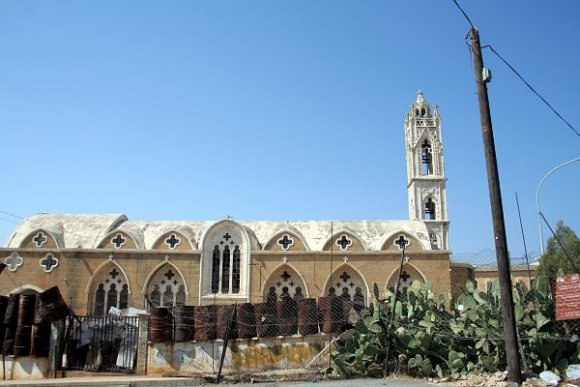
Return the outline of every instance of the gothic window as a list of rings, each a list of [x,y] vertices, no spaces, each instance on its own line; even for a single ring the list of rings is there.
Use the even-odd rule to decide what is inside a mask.
[[[222,278],[221,282],[222,284],[222,293],[229,293],[230,288],[229,287],[230,283],[229,279],[230,271],[230,251],[229,246],[225,245],[222,256],[222,272],[221,270]]]
[[[399,249],[402,250],[408,246],[409,246],[411,241],[401,234],[398,237],[393,243],[398,246]]]
[[[283,267],[275,271],[266,282],[266,286],[263,287],[268,293],[264,296],[265,301],[273,302],[283,297],[290,297],[297,301],[306,297],[305,292],[305,287],[301,277],[299,277],[291,267],[284,265]]]
[[[102,316],[107,314],[112,306],[113,307],[123,309],[128,307],[128,293],[129,295],[128,285],[123,274],[117,270],[117,268],[113,266],[106,274],[102,280],[97,283],[97,288],[94,294],[94,306],[93,311],[96,316]]]
[[[412,285],[414,281],[424,281],[422,275],[417,272],[414,267],[409,264],[405,263],[399,279],[399,292],[405,292],[407,288]],[[398,275],[398,268],[391,276],[387,284],[388,289],[394,292]]]
[[[335,272],[333,273],[328,282],[324,294],[326,296],[337,296],[346,301],[352,301],[358,310],[362,309],[365,304],[365,296],[362,289],[366,289],[363,279],[359,274],[348,265],[344,265]]]
[[[111,243],[115,246],[114,247],[118,249],[125,245],[127,241],[123,236],[121,233],[117,233],[114,238],[111,239]]]
[[[232,292],[235,293],[239,293],[240,287],[240,272],[241,254],[239,246],[235,246],[233,254],[233,262],[232,285]]]
[[[200,295],[202,299],[201,303],[220,300],[231,302],[240,301],[247,301],[249,296],[248,289],[248,269],[249,265],[251,240],[247,230],[242,226],[229,219],[225,219],[211,226],[204,235],[201,242],[202,249],[200,283]],[[274,239],[273,244],[278,240]]]
[[[215,245],[214,248],[212,256],[212,272],[211,276],[212,280],[211,285],[211,292],[215,294],[216,293],[218,293],[219,285],[219,279],[220,257],[220,250],[218,245]]]
[[[423,143],[421,147],[421,175],[429,175],[433,174],[433,168],[432,149],[431,145],[427,139]]]
[[[429,197],[425,203],[424,212],[424,219],[427,220],[435,220],[436,218],[436,206],[431,197]]]
[[[212,271],[211,276],[212,280],[211,289],[211,293],[231,294],[236,294],[240,292],[240,286],[241,252],[240,247],[229,233],[226,232],[219,243],[215,245],[212,254]],[[232,257],[232,251],[230,247],[233,246],[233,260]],[[217,291],[221,289],[221,292]]]
[[[178,305],[184,305],[186,302],[186,295],[184,281],[181,276],[171,264],[165,264],[157,270],[151,278],[147,288],[147,292],[148,298],[152,306],[157,307],[170,307]]]

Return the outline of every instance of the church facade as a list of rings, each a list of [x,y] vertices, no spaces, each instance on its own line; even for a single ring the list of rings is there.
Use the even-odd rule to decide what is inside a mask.
[[[103,315],[112,307],[122,308],[155,306],[260,303],[271,297],[314,298],[334,294],[361,304],[368,304],[375,283],[381,288],[393,287],[398,279],[404,287],[415,281],[431,281],[435,293],[448,293],[452,289],[445,175],[440,115],[437,106],[428,104],[420,90],[405,117],[404,124],[409,205],[409,220],[295,221],[241,221],[229,218],[213,221],[133,221],[121,214],[39,214],[31,216],[18,225],[0,252],[0,259],[8,266],[1,275],[0,294],[19,292],[42,291],[57,285],[69,305],[77,315]],[[398,271],[403,251],[405,255],[402,275],[399,280]]]

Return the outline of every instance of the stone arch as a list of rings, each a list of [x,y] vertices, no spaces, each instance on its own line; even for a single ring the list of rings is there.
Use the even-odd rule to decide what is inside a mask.
[[[153,249],[181,251],[186,250],[196,250],[195,242],[191,240],[182,233],[176,230],[171,230],[164,233],[156,239],[151,248]]]
[[[309,298],[309,292],[306,282],[300,272],[292,265],[286,262],[283,262],[270,272],[260,291],[265,302],[269,297],[278,299],[285,294],[289,294],[291,298],[297,300],[301,298]]]
[[[249,301],[250,272],[249,267],[251,260],[250,254],[252,242],[246,228],[231,219],[225,219],[211,225],[205,232],[201,240],[201,256],[199,290],[200,304],[206,300],[210,302],[221,301],[226,302]]]
[[[17,287],[8,292],[8,294],[25,293],[32,292],[37,293],[41,293],[45,290],[35,285],[29,284],[25,284]]]
[[[424,282],[427,280],[426,276],[414,265],[406,261],[403,265],[400,287],[400,289],[404,289],[412,285],[413,281],[417,281]],[[387,278],[386,284],[386,288],[390,289],[395,287],[399,269],[397,266],[390,274]]]
[[[100,265],[95,271],[89,280],[85,290],[88,300],[87,304],[88,306],[87,310],[95,315],[105,315],[112,306],[123,309],[128,307],[128,298],[131,293],[130,285],[126,273],[120,265],[113,260],[108,260]]]
[[[345,262],[336,268],[327,279],[324,285],[322,295],[324,296],[335,295],[343,298],[348,301],[353,301],[363,306],[368,304],[369,290],[368,284],[360,271],[350,264]]]
[[[43,228],[39,228],[29,233],[21,242],[19,248],[25,248],[29,247],[32,248],[55,249],[63,247],[60,238],[56,237],[52,232],[48,230]]]
[[[309,251],[309,248],[306,242],[302,236],[295,232],[290,230],[281,230],[273,235],[264,245],[263,250],[278,251],[286,251],[290,250],[295,251]],[[288,243],[288,240],[291,240],[291,244],[288,245],[288,249],[283,247]],[[286,234],[287,238],[283,238]]]
[[[146,280],[141,293],[149,298],[152,305],[158,307],[160,306],[165,307],[179,305],[185,305],[189,292],[185,278],[177,266],[168,260],[166,260],[158,265],[151,271]]]
[[[366,251],[367,249],[366,245],[362,239],[358,235],[352,231],[345,229],[334,233],[324,244],[323,251],[330,251],[332,247],[336,251]]]

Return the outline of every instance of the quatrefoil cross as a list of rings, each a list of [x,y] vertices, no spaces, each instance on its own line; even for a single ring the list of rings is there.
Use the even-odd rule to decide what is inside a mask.
[[[126,239],[124,238],[123,238],[122,234],[118,233],[111,241],[115,246],[116,248],[120,248],[121,247],[126,243]]]
[[[181,241],[179,240],[181,239],[177,238],[176,234],[171,234],[170,237],[165,240],[165,243],[172,249],[173,249],[178,245],[179,245]]]
[[[45,257],[40,260],[40,266],[42,267],[45,272],[51,272],[54,267],[58,266],[58,259],[56,258],[51,254],[47,254]]]
[[[405,237],[404,235],[400,235],[394,242],[394,244],[398,245],[399,249],[403,250],[404,249],[410,244],[410,240],[406,238]]]
[[[352,240],[347,237],[346,235],[342,235],[339,239],[336,240],[336,244],[340,246],[341,248],[341,250],[345,250],[352,244]]]
[[[43,232],[38,232],[38,233],[33,239],[34,244],[35,242],[36,247],[41,247],[43,244],[47,242],[47,238],[44,234]]]
[[[292,238],[290,238],[288,234],[284,234],[282,238],[277,241],[277,242],[284,250],[288,250],[288,249],[294,242]]]

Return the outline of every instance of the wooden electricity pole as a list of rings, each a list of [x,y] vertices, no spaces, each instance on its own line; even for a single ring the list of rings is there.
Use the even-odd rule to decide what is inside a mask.
[[[471,28],[471,46],[477,89],[482,133],[487,173],[495,242],[496,255],[501,296],[501,302],[508,376],[508,381],[522,384],[521,364],[519,358],[519,354],[513,303],[512,287],[506,235],[499,176],[496,157],[490,110],[486,84],[489,80],[490,74],[483,75],[484,70],[479,33],[476,27]]]

